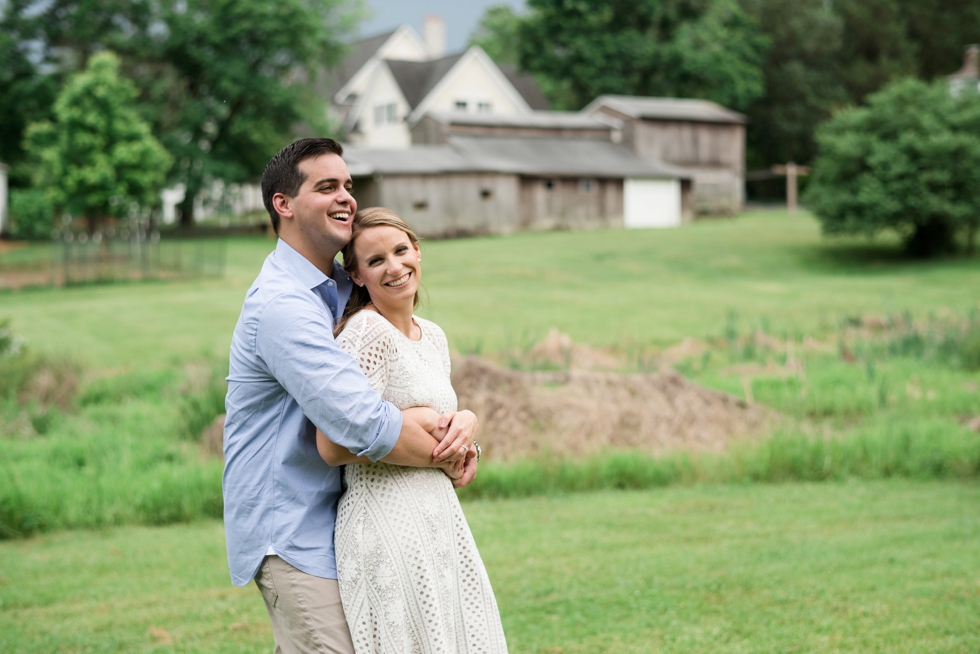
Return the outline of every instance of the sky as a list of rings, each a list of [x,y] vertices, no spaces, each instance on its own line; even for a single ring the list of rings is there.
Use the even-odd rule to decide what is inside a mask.
[[[405,23],[411,24],[421,35],[424,17],[429,14],[436,14],[441,16],[446,26],[446,39],[447,55],[463,49],[487,7],[495,5],[506,4],[518,11],[522,11],[525,5],[524,0],[423,0],[415,2],[408,0],[366,0],[372,15],[361,23],[360,36],[365,37],[390,31]]]

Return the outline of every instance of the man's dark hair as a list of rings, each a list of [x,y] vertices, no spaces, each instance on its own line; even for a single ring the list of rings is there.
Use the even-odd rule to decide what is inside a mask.
[[[261,183],[263,202],[269,214],[275,234],[279,233],[280,216],[274,208],[272,199],[275,194],[280,193],[295,198],[306,177],[299,169],[299,165],[303,160],[326,154],[335,154],[342,157],[343,149],[338,141],[328,138],[305,138],[296,141],[279,151],[270,161],[263,172]]]

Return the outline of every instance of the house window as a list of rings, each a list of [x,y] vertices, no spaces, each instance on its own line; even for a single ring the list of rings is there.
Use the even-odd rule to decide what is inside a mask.
[[[595,186],[595,180],[591,179],[580,179],[578,185],[579,191],[585,193],[591,193]]]
[[[397,103],[388,103],[385,108],[387,121],[390,125],[398,122],[397,111]]]
[[[492,113],[492,104],[488,101],[480,101],[477,105],[477,113]]]
[[[413,209],[417,211],[425,211],[428,207],[428,202],[424,200],[420,200],[413,203]]]
[[[554,180],[548,179],[543,182],[545,190],[550,191],[554,190]]]
[[[468,110],[468,102],[464,100],[457,100],[455,103],[455,109],[458,111],[464,111],[464,112]]]
[[[374,123],[376,126],[383,125],[385,120],[385,105],[376,105],[374,108]]]
[[[493,190],[484,188],[480,191],[480,195],[481,199],[485,201],[491,199],[493,195]]]

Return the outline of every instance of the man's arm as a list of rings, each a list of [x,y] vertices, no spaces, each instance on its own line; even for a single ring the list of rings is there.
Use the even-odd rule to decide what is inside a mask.
[[[329,327],[330,320],[317,298],[311,294],[296,292],[278,296],[266,304],[258,316],[254,346],[256,354],[283,388],[299,405],[303,413],[319,428],[330,434],[330,440],[350,451],[374,461],[382,459],[392,451],[402,429],[402,416],[396,407],[384,401],[372,388],[357,362],[335,342]]]
[[[413,467],[437,467],[443,470],[451,479],[456,480],[463,476],[464,472],[462,452],[437,459],[433,456],[433,451],[440,441],[432,432],[439,434],[446,431],[445,426],[440,430],[439,424],[442,418],[438,413],[425,407],[415,407],[403,411],[402,429],[393,449],[379,460],[389,464]],[[317,429],[317,448],[322,458],[329,464],[335,466],[350,464],[369,463],[371,459],[356,455],[345,448],[330,441],[321,431]]]

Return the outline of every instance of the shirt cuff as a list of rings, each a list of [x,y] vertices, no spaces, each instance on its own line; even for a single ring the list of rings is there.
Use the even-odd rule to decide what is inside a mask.
[[[375,439],[369,446],[357,453],[358,456],[367,456],[372,462],[376,462],[389,454],[394,447],[399,437],[402,428],[403,418],[401,411],[390,402],[383,402],[383,408],[385,415]]]

